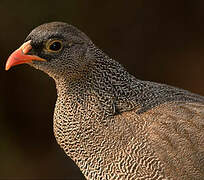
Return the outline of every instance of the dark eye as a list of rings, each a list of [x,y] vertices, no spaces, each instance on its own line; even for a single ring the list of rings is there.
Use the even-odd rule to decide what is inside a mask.
[[[52,52],[59,52],[61,50],[63,46],[62,41],[58,40],[48,40],[46,44],[46,50]]]

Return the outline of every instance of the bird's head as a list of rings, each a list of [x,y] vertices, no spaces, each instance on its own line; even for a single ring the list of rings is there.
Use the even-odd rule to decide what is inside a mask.
[[[60,22],[53,22],[45,24],[39,26],[33,30],[31,32],[27,37],[24,44],[18,49],[11,54],[7,61],[6,66],[6,70],[10,69],[13,66],[20,64],[27,63],[32,66],[45,72],[54,78],[57,78],[64,75],[71,77],[78,76],[84,72],[86,72],[87,67],[91,64],[90,58],[86,58],[86,54],[89,49],[93,44],[91,40],[82,32],[76,28],[66,23]]]

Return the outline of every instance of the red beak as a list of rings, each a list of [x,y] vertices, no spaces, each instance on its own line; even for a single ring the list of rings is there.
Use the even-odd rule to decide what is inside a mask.
[[[32,48],[32,46],[30,44],[31,41],[28,41],[26,42],[18,49],[13,52],[9,57],[6,63],[5,70],[9,70],[11,67],[16,65],[25,63],[29,63],[33,61],[46,61],[46,60],[37,56],[33,55],[29,55],[27,54]]]

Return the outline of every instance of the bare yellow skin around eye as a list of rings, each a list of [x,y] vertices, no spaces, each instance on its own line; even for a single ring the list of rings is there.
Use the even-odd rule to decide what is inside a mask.
[[[61,40],[48,40],[45,45],[45,46],[44,50],[50,52],[58,52],[62,50],[63,46],[63,44]],[[61,47],[60,48],[56,50],[52,50],[51,48],[54,43],[60,43]]]

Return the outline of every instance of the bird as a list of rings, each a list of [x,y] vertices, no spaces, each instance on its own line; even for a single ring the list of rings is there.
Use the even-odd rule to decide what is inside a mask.
[[[57,142],[64,151],[76,164],[80,169],[86,179],[92,180],[204,180],[204,97],[186,90],[168,85],[138,79],[132,75],[117,61],[113,59],[97,47],[87,35],[74,26],[63,22],[49,22],[41,25],[33,29],[26,38],[22,46],[12,53],[7,60],[5,69],[8,70],[13,66],[25,63],[44,72],[54,79],[56,85],[57,97],[54,113],[53,124],[54,134]]]

